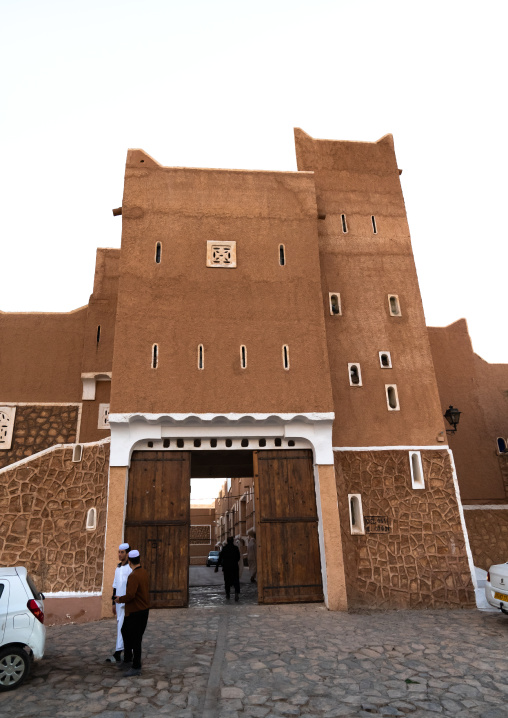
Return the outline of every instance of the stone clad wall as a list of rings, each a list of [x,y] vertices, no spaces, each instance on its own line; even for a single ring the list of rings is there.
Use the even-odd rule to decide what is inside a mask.
[[[335,453],[335,462],[349,606],[353,608],[363,607],[392,608],[469,607],[475,605],[474,593],[453,482],[450,460],[447,451],[421,451],[426,489],[412,489],[408,451],[347,451]],[[351,535],[347,495],[352,493],[361,494],[364,517],[386,517],[389,531],[385,533],[367,533],[363,535]]]
[[[487,571],[491,565],[508,562],[508,509],[477,509],[470,510],[466,508],[464,512],[471,548],[475,565]]]
[[[46,405],[17,405],[13,432],[11,449],[5,450],[0,450],[0,469],[56,444],[68,444],[75,443],[79,412],[79,405],[56,406]]]
[[[37,455],[23,464],[0,471],[0,563],[5,566],[24,565],[35,577],[40,591],[47,592],[88,592],[101,590],[103,565],[109,457],[109,442],[84,445],[82,462],[72,463],[72,447],[59,448],[42,455]],[[93,531],[86,530],[86,514],[91,506],[97,509],[97,528]]]

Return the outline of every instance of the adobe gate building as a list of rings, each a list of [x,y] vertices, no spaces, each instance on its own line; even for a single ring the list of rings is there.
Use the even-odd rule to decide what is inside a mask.
[[[474,605],[473,566],[452,452],[448,446],[442,414],[448,403],[460,404],[460,388],[450,397],[450,364],[445,359],[449,328],[433,330],[433,351],[442,358],[442,385],[439,390],[419,290],[392,136],[373,143],[315,140],[300,129],[295,131],[298,172],[246,171],[163,167],[141,150],[128,151],[123,202],[121,249],[99,249],[90,305],[65,314],[0,314],[0,554],[3,565],[25,564],[39,579],[55,619],[67,613],[79,621],[110,614],[110,595],[118,545],[124,538],[140,549],[151,575],[153,606],[186,606],[188,595],[190,477],[254,476],[260,602],[323,601],[333,610],[361,607],[450,607]],[[489,541],[480,537],[489,519],[482,505],[507,508],[502,459],[494,452],[487,476],[467,476],[470,501],[474,506],[477,549],[485,552]],[[488,441],[486,433],[461,447],[465,476],[475,441]],[[502,366],[494,376],[501,392],[508,374]],[[483,409],[470,400],[473,417]]]

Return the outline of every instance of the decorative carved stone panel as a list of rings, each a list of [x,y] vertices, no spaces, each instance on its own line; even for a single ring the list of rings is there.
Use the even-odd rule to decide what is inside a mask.
[[[207,267],[236,267],[236,241],[224,242],[207,241]]]
[[[99,408],[98,429],[109,429],[110,427],[109,421],[110,403],[100,403]]]
[[[11,448],[12,439],[16,407],[5,407],[0,406],[0,450],[7,450]]]

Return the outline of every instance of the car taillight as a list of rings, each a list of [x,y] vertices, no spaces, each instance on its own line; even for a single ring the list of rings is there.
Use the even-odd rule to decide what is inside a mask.
[[[490,573],[488,570],[487,575],[487,579],[486,579],[489,583],[490,581]]]
[[[34,599],[30,599],[27,603],[27,607],[38,620],[42,623],[44,623],[44,614],[40,607]]]

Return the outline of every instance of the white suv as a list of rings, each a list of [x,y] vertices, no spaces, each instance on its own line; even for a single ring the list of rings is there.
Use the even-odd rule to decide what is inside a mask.
[[[0,568],[0,691],[12,690],[22,684],[30,672],[32,660],[40,660],[44,654],[46,630],[43,624],[44,614],[43,594],[38,591],[24,566],[13,568]]]

